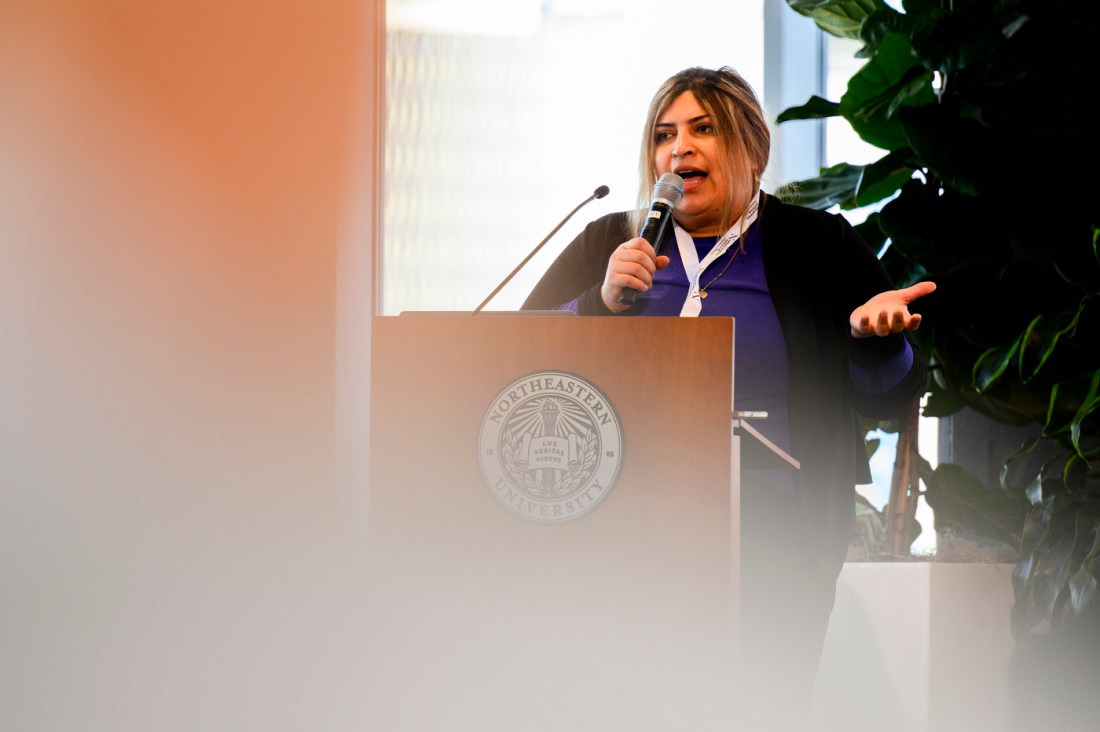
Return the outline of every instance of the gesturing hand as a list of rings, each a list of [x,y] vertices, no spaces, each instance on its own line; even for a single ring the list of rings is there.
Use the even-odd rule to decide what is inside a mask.
[[[850,315],[850,325],[852,337],[865,338],[876,336],[884,336],[906,330],[911,331],[916,330],[921,321],[921,315],[909,313],[908,305],[915,300],[934,291],[936,287],[935,282],[923,281],[906,288],[884,292],[874,296],[864,304],[856,308]]]

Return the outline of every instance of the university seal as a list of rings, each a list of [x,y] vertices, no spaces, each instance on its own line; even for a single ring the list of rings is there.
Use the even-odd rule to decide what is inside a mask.
[[[623,454],[623,437],[619,419],[611,403],[597,387],[577,375],[554,371],[527,374],[504,388],[489,406],[484,416],[479,436],[479,462],[484,480],[495,498],[513,513],[535,522],[556,523],[575,519],[594,509],[611,491],[619,475]]]

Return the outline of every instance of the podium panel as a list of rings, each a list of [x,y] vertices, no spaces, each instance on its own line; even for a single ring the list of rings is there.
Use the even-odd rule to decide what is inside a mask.
[[[377,317],[372,323],[371,458],[368,533],[372,667],[368,696],[379,729],[638,729],[719,727],[728,720],[737,566],[735,453],[731,436],[733,320],[722,318],[580,318],[452,315]]]

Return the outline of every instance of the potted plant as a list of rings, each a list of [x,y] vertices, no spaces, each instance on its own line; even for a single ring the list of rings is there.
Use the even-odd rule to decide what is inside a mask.
[[[1097,76],[1094,47],[1100,28],[1096,5],[1065,0],[904,0],[900,13],[880,0],[786,0],[829,34],[859,40],[864,63],[837,102],[815,97],[778,115],[778,122],[842,116],[862,139],[884,151],[880,159],[868,165],[839,164],[778,191],[811,208],[876,208],[858,228],[871,247],[884,247],[883,262],[900,286],[928,278],[939,284],[935,293],[914,304],[925,318],[915,335],[932,369],[925,414],[946,417],[968,407],[1000,423],[1030,428],[1030,435],[1006,461],[998,485],[985,485],[957,465],[915,461],[939,530],[949,527],[1006,542],[1017,549],[1011,626],[1020,642],[1039,629],[1070,633],[1097,610],[1095,596],[1100,569],[1100,368],[1100,208],[1094,204],[1100,148],[1091,111]]]

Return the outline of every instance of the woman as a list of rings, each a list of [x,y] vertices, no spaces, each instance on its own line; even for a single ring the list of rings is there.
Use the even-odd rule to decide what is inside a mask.
[[[792,726],[807,709],[836,585],[854,526],[855,484],[871,482],[864,440],[857,414],[884,419],[903,413],[925,390],[925,366],[906,334],[919,326],[920,314],[909,312],[909,303],[936,288],[928,281],[897,291],[879,261],[843,217],[789,205],[760,191],[760,179],[769,159],[771,133],[753,89],[734,70],[691,68],[674,75],[660,87],[649,106],[640,159],[639,209],[610,215],[590,223],[553,263],[527,299],[523,309],[570,309],[582,315],[735,316],[737,324],[736,409],[768,412],[758,429],[802,463],[799,472],[747,466],[742,475],[741,552],[742,661],[747,708],[768,730]],[[655,181],[669,171],[683,178],[683,195],[673,211],[674,225],[656,249],[639,236]],[[627,287],[640,293],[632,306],[619,301]]]

